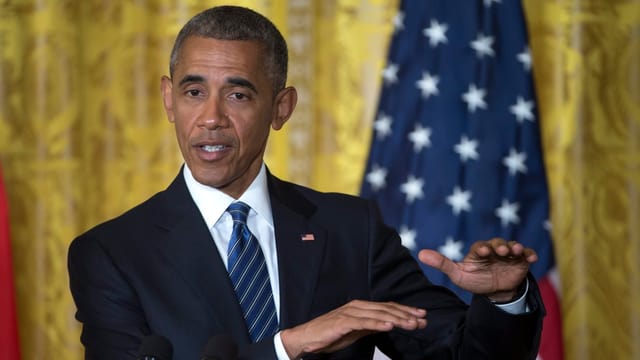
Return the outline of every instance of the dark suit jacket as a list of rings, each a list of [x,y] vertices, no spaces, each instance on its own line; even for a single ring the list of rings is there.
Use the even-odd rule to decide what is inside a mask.
[[[268,181],[274,220],[280,281],[280,328],[284,329],[303,323],[355,299],[396,302],[425,308],[428,312],[426,329],[412,332],[396,331],[366,337],[338,353],[304,356],[310,359],[370,359],[375,344],[393,359],[535,359],[544,311],[535,282],[532,278],[528,302],[532,312],[509,316],[481,297],[475,297],[469,308],[447,289],[432,284],[426,279],[415,261],[401,244],[396,232],[383,224],[375,203],[343,194],[323,193],[282,181],[270,175]],[[78,310],[76,317],[83,325],[81,340],[88,359],[134,359],[142,338],[151,333],[168,337],[174,346],[174,359],[182,360],[197,359],[208,339],[216,334],[229,334],[238,342],[243,359],[274,359],[273,338],[250,345],[242,314],[225,268],[205,223],[186,188],[183,175],[179,174],[169,187],[121,216],[99,225],[76,238],[70,246],[68,262],[71,290]],[[314,234],[315,241],[301,241],[301,234]]]

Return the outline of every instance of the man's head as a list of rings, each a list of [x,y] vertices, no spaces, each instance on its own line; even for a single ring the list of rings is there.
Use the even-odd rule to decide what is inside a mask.
[[[280,130],[294,111],[297,99],[296,89],[286,86],[286,45],[280,34],[270,21],[249,9],[234,7],[223,7],[208,10],[195,16],[178,35],[172,56],[171,77],[162,77],[162,93],[164,106],[169,120],[175,125],[177,139],[185,162],[196,180],[202,184],[213,187],[235,198],[241,196],[258,174],[262,164],[268,137],[271,129]]]
[[[171,53],[169,70],[172,77],[175,67],[180,60],[180,53],[185,40],[189,37],[194,36],[223,40],[255,41],[264,46],[264,59],[268,72],[272,78],[275,93],[284,88],[286,84],[288,60],[287,44],[282,35],[270,20],[258,13],[250,9],[236,6],[220,6],[205,10],[191,18],[184,26],[177,36]]]

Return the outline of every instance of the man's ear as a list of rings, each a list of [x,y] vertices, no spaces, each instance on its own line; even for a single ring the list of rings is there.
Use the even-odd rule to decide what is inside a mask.
[[[293,87],[286,87],[280,91],[276,97],[276,113],[271,125],[274,130],[280,130],[292,114],[296,106],[297,102],[297,90]]]
[[[172,81],[167,75],[161,77],[161,90],[164,108],[168,119],[172,124],[175,120],[173,109],[172,86]]]

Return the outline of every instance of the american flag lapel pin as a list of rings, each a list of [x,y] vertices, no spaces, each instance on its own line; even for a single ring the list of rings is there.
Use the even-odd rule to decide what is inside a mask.
[[[311,233],[301,234],[301,240],[304,241],[314,241],[315,239],[315,238],[314,234]]]

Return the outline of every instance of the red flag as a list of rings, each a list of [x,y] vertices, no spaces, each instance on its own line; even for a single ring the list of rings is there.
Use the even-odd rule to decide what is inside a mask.
[[[0,359],[7,360],[20,360],[20,355],[15,300],[14,283],[11,254],[11,247],[9,233],[9,227],[8,206],[2,178],[2,172],[0,168]]]
[[[544,319],[543,325],[543,329],[538,357],[539,360],[563,360],[563,346],[562,329],[561,312],[556,287],[552,279],[556,269],[552,269],[549,273],[542,278],[537,280],[547,314]]]

